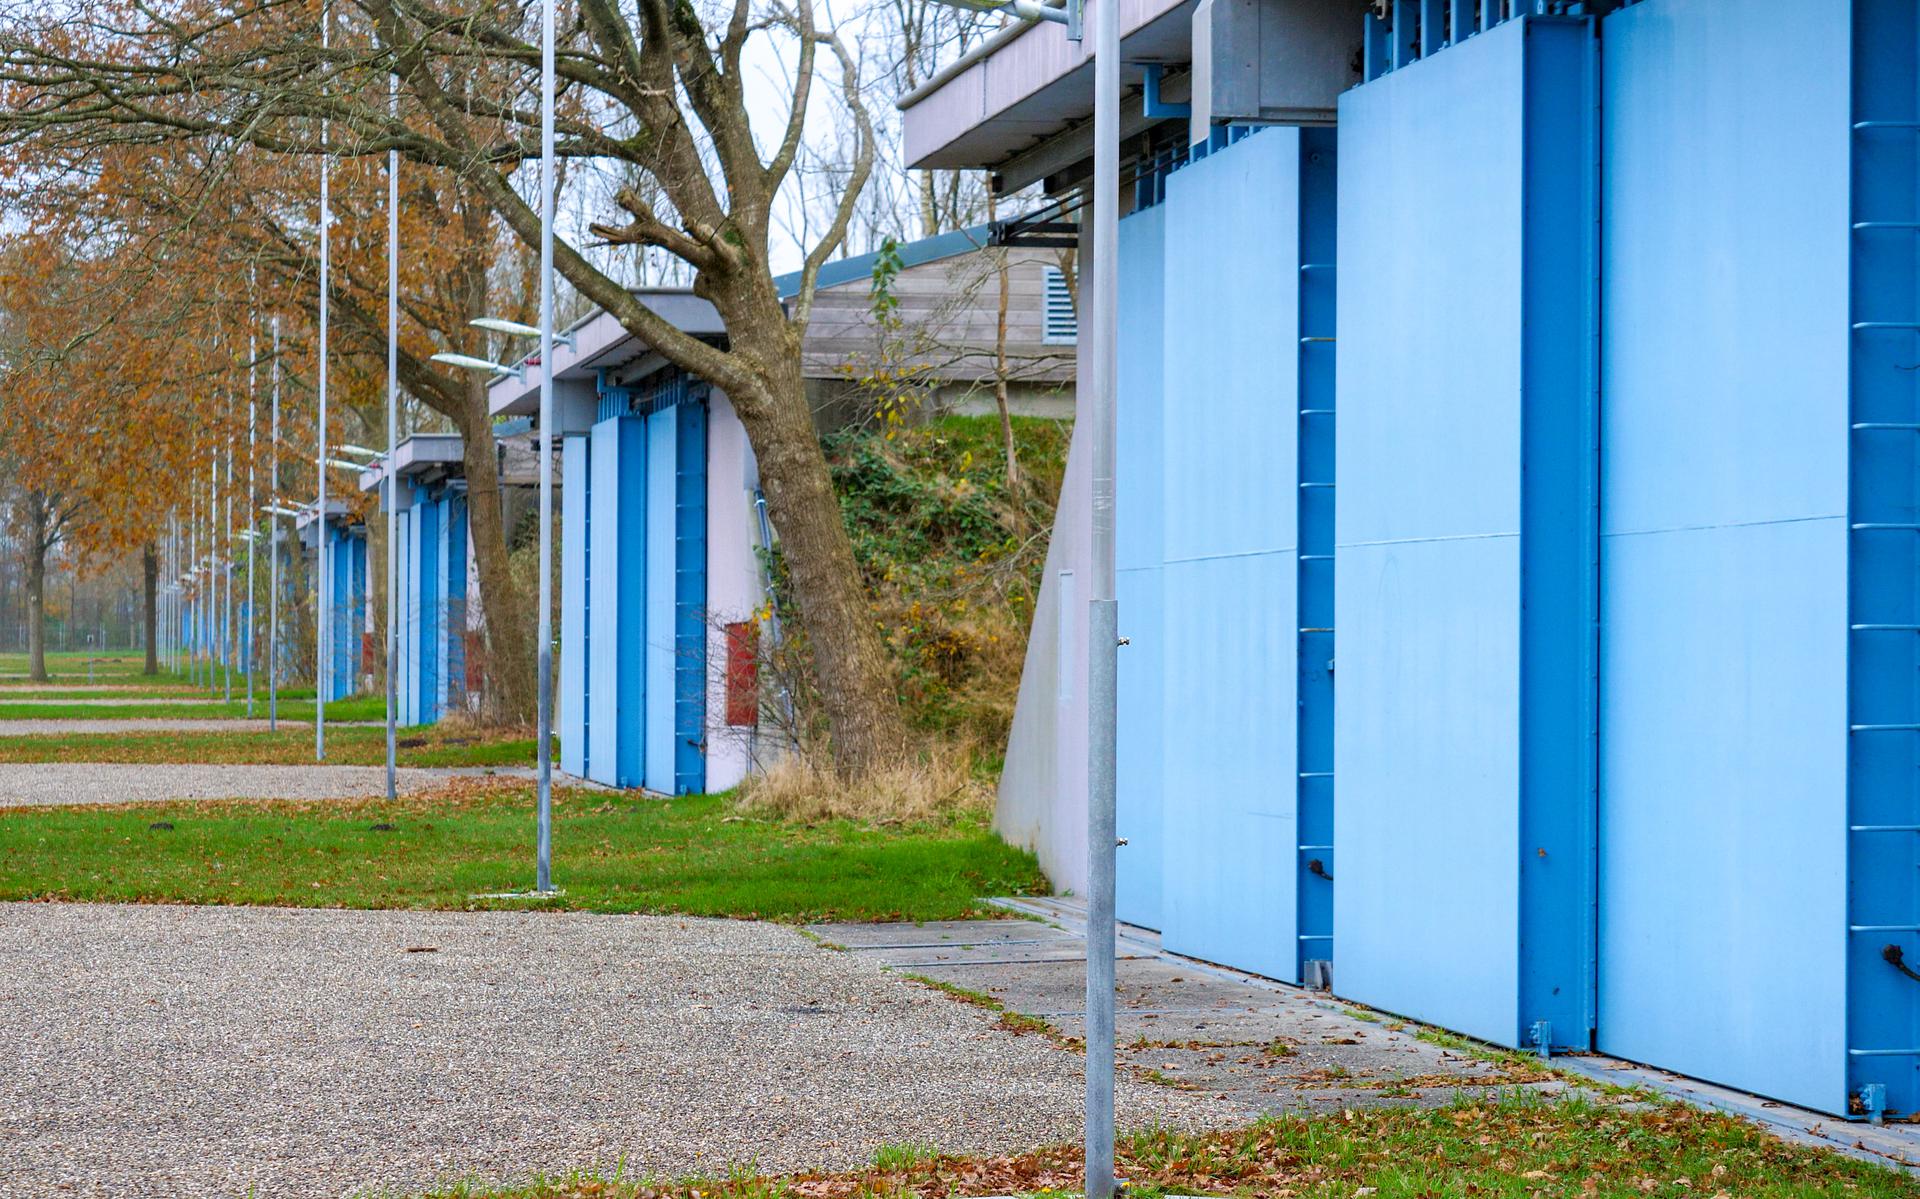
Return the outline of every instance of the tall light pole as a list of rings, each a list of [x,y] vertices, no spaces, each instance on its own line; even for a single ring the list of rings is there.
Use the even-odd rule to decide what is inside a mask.
[[[1089,886],[1086,987],[1086,1106],[1085,1193],[1088,1199],[1109,1199],[1114,1193],[1115,944],[1117,684],[1118,646],[1115,519],[1117,450],[1116,426],[1118,253],[1120,24],[1117,0],[1106,0],[1095,8],[1094,169],[1091,210],[1093,260],[1091,393],[1084,416],[1091,439],[1091,580],[1089,600],[1088,815]]]
[[[539,530],[537,756],[537,856],[536,889],[542,893],[551,892],[552,620],[552,466],[554,291],[553,265],[555,101],[555,0],[541,0],[542,73],[541,78],[541,169],[540,327],[541,367],[537,441],[539,456]]]
[[[269,583],[268,706],[269,732],[277,731],[277,689],[279,658],[277,635],[278,625],[280,517],[270,514],[269,532],[270,579]],[[273,369],[271,391],[270,444],[270,493],[277,500],[279,493],[281,346],[279,315],[275,314],[272,323],[273,345]]]
[[[235,532],[232,519],[233,505],[233,460],[234,440],[231,428],[232,403],[230,392],[227,406],[228,424],[225,459],[225,500],[222,535],[219,544],[224,560],[222,571],[223,611],[222,627],[224,664],[224,700],[230,704],[232,697],[232,679],[237,647],[235,634],[237,626],[234,615],[232,590],[233,572],[232,542]]]
[[[397,665],[398,641],[395,596],[398,584],[395,549],[397,536],[397,495],[393,455],[398,443],[397,392],[398,318],[399,180],[400,159],[397,147],[389,150],[388,293],[387,424],[387,468],[383,485],[386,514],[386,592],[385,677],[387,796],[390,802],[397,798]],[[399,80],[396,74],[390,77],[389,120],[397,119]]]
[[[318,408],[316,464],[318,483],[318,503],[316,515],[316,564],[318,575],[314,588],[316,603],[315,740],[316,761],[325,760],[325,709],[329,672],[330,625],[329,582],[329,549],[326,524],[327,504],[328,341],[329,332],[330,242],[330,172],[327,153],[330,123],[323,117],[321,131],[319,314],[318,319]],[[330,47],[330,10],[323,3],[321,11],[321,40],[323,55]]]
[[[256,533],[247,540],[246,602],[242,605],[246,618],[244,642],[247,654],[246,677],[248,718],[254,717],[255,676],[258,664],[257,646],[254,634],[256,626],[254,603],[256,598],[257,491],[255,469],[256,458],[257,392],[256,362],[257,358],[256,313],[249,306],[248,346],[247,497],[243,510],[248,521],[249,531]]]

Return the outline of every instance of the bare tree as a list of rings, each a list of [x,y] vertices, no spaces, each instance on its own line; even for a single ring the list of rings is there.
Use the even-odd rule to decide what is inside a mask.
[[[587,253],[579,236],[558,237],[556,265],[576,290],[673,363],[723,389],[746,426],[781,539],[791,593],[811,644],[818,689],[841,767],[860,770],[898,754],[906,736],[883,646],[871,617],[806,399],[799,355],[819,269],[841,246],[873,164],[875,139],[854,57],[834,32],[816,26],[811,0],[776,0],[762,11],[742,0],[706,19],[691,2],[575,0],[560,37],[558,151],[562,158],[621,164],[657,188],[623,187],[590,235],[612,245],[663,252],[686,264],[696,293],[714,304],[728,329],[724,346],[691,336],[657,315]],[[212,6],[201,0],[112,0],[82,8],[35,6],[0,18],[0,142],[16,153],[37,145],[67,153],[130,140],[203,140],[289,155],[383,156],[392,147],[408,159],[455,174],[528,246],[540,238],[539,204],[514,185],[517,171],[538,154],[537,47],[530,11],[514,4],[448,8],[427,0],[335,0],[331,49],[323,49],[314,6],[262,0]],[[832,218],[805,252],[797,294],[784,301],[771,271],[775,202],[799,155],[823,51],[858,147]],[[742,63],[755,37],[784,38],[795,62],[785,118],[762,151],[749,108]],[[398,114],[388,112],[387,79],[404,89]]]

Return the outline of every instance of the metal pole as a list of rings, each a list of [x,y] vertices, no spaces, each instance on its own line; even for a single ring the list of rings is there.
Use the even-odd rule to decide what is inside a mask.
[[[1091,388],[1084,418],[1091,438],[1091,579],[1089,605],[1088,810],[1089,897],[1087,935],[1085,1193],[1088,1199],[1110,1199],[1114,1192],[1115,941],[1117,678],[1118,632],[1116,586],[1115,525],[1117,330],[1117,204],[1119,196],[1119,20],[1117,0],[1096,6],[1094,170],[1092,204],[1093,258]]]
[[[399,200],[399,156],[396,148],[389,151],[388,291],[387,468],[383,482],[386,517],[386,610],[385,651],[387,797],[391,802],[397,797],[397,615],[395,597],[398,581],[395,567],[397,524],[394,454],[398,438],[397,400]],[[389,118],[397,117],[399,81],[395,75],[390,78]]]
[[[246,616],[244,641],[248,657],[246,666],[247,714],[250,719],[255,716],[254,697],[258,657],[255,635],[256,555],[255,543],[257,539],[257,491],[255,474],[257,409],[256,371],[257,341],[255,323],[258,315],[249,307],[248,348],[247,497],[244,507],[249,532],[256,534],[247,538],[246,600],[243,606]]]
[[[232,591],[233,571],[232,543],[234,532],[232,516],[233,504],[233,438],[231,430],[231,397],[229,392],[228,410],[229,426],[226,450],[225,506],[223,517],[224,529],[220,544],[223,556],[222,582],[223,592],[223,604],[222,635],[225,664],[224,676],[225,702],[231,703],[234,660],[236,656],[235,622]]]
[[[539,528],[537,758],[537,891],[551,892],[552,621],[552,470],[554,298],[553,264],[555,100],[555,0],[542,0],[542,88],[540,197],[541,211],[540,387],[537,441],[539,457]]]
[[[197,642],[197,588],[190,583],[185,612],[185,625],[187,673],[190,685],[198,686]],[[197,519],[198,511],[197,497],[191,473],[189,477],[189,510],[187,522],[187,551],[189,564],[197,564],[198,551],[197,547],[198,533]],[[192,578],[198,565],[189,565],[187,575]]]
[[[271,510],[268,515],[270,574],[269,584],[268,707],[269,731],[277,731],[277,687],[280,662],[278,642],[279,550],[280,516]],[[277,313],[272,322],[274,359],[271,392],[270,443],[270,492],[272,506],[279,505],[279,481],[281,350],[280,323]]]
[[[218,684],[220,670],[221,642],[217,627],[220,617],[220,596],[215,584],[221,573],[221,548],[217,525],[221,505],[218,450],[209,456],[210,500],[208,514],[208,537],[210,550],[208,564],[207,638],[209,661],[208,689],[213,690]]]
[[[323,118],[320,193],[320,263],[317,448],[318,504],[316,512],[316,565],[318,574],[314,588],[316,612],[315,741],[316,762],[325,759],[325,704],[329,673],[330,623],[327,518],[327,484],[328,356],[330,264],[330,173],[326,152],[330,124]],[[321,40],[323,53],[330,47],[329,9],[323,4],[321,12]]]

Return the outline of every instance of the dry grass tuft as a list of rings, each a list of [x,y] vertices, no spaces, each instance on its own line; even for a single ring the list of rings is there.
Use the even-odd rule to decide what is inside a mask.
[[[976,747],[966,742],[949,742],[932,745],[922,753],[873,770],[851,781],[808,754],[790,754],[742,785],[738,807],[745,813],[807,823],[845,819],[880,826],[946,822],[959,818],[981,818],[991,813],[993,802],[992,784],[976,771]]]

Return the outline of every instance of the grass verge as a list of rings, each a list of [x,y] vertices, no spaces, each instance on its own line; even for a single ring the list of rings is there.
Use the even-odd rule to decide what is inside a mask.
[[[0,812],[0,899],[454,909],[524,906],[524,901],[479,901],[473,896],[525,888],[531,881],[534,825],[531,788],[477,779],[412,799],[318,803],[190,803],[117,807],[23,808]],[[814,825],[742,819],[726,797],[647,798],[561,789],[554,808],[554,878],[565,893],[541,907],[608,912],[652,912],[794,921],[970,918],[998,914],[976,897],[1040,891],[1046,884],[1031,856],[1006,846],[979,821],[884,830],[843,821]]]
[[[1241,1129],[1200,1133],[1153,1131],[1120,1137],[1118,1164],[1131,1196],[1176,1194],[1407,1199],[1472,1196],[1487,1199],[1631,1197],[1635,1199],[1802,1199],[1813,1196],[1908,1199],[1920,1192],[1914,1177],[1821,1150],[1783,1143],[1750,1123],[1674,1104],[1579,1096],[1560,1099],[1519,1095],[1499,1100],[1463,1100],[1433,1109],[1381,1108],[1266,1120]],[[888,1154],[884,1163],[856,1172],[768,1177],[741,1170],[724,1177],[659,1180],[583,1174],[502,1189],[466,1184],[425,1193],[428,1199],[860,1199],[906,1196],[1042,1195],[1078,1191],[1083,1177],[1078,1147],[1056,1148],[986,1159],[928,1153]]]
[[[77,763],[164,763],[305,765],[314,763],[312,724],[286,720],[279,731],[178,731],[0,736],[0,764]],[[493,731],[444,724],[399,730],[396,756],[401,767],[533,766],[537,742],[526,730]],[[327,765],[385,765],[385,729],[341,726],[327,731]]]
[[[224,719],[245,718],[249,715],[244,698],[218,703],[183,703],[157,697],[150,702],[104,705],[51,700],[8,702],[0,692],[0,721],[156,719]],[[383,720],[385,715],[384,696],[359,696],[327,702],[327,719],[340,721]],[[283,699],[278,703],[278,718],[288,721],[314,720],[313,699]],[[253,715],[261,720],[266,718],[266,696],[257,695]]]

